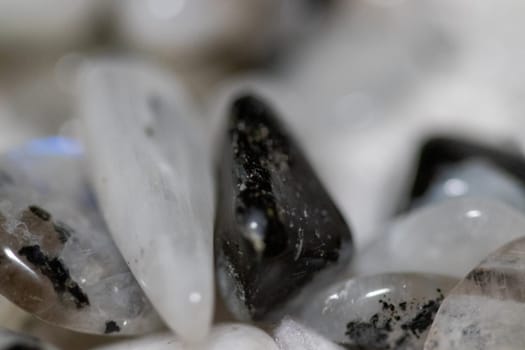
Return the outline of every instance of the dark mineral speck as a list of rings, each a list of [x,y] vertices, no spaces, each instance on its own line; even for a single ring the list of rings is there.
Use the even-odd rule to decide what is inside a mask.
[[[266,102],[252,95],[245,95],[236,99],[231,105],[227,135],[219,170],[219,201],[216,226],[215,245],[218,269],[223,271],[219,276],[225,276],[226,283],[221,283],[223,295],[229,297],[233,292],[251,318],[259,319],[292,297],[315,276],[329,267],[338,264],[344,265],[349,261],[352,250],[351,233],[347,225],[297,144],[280,122],[277,115]]]
[[[51,218],[51,213],[50,215],[47,211],[37,206],[33,205],[29,207],[30,212],[31,212],[42,220],[45,221],[49,221]]]
[[[114,321],[107,321],[105,325],[105,329],[104,333],[107,334],[117,333],[120,332],[120,328],[116,322]]]

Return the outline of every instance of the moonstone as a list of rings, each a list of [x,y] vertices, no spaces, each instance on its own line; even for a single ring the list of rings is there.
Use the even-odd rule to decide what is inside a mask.
[[[340,350],[344,349],[341,347],[300,323],[290,318],[285,318],[276,328],[273,333],[275,339],[278,345],[280,350]]]
[[[172,335],[167,334],[133,340],[96,348],[95,350],[238,350],[278,350],[276,343],[270,336],[261,330],[252,326],[241,324],[223,324],[214,327],[209,336],[203,343],[194,346],[183,343]]]
[[[520,238],[506,245],[492,253],[465,277],[450,293],[444,301],[435,319],[425,344],[424,350],[487,350],[491,349],[512,350],[521,350],[525,348],[525,238]]]
[[[422,147],[417,167],[414,183],[405,204],[405,210],[449,198],[464,196],[489,197],[503,201],[525,212],[525,157],[519,153],[490,147],[466,141],[443,137],[434,137],[427,141]]]
[[[170,74],[144,64],[115,62],[95,62],[84,71],[79,86],[82,132],[91,166],[91,177],[112,236],[135,276],[168,326],[185,341],[197,341],[206,335],[210,326],[214,302],[213,271],[213,245],[214,191],[212,185],[210,150],[194,111]]]
[[[0,329],[0,350],[57,350],[50,345],[44,343],[38,339],[30,336],[19,333],[17,333],[4,329]]]
[[[290,300],[317,277],[323,279],[338,272],[338,268],[347,265],[353,249],[351,231],[298,146],[280,122],[277,115],[267,102],[252,94],[244,94],[235,98],[228,112],[227,120],[228,126],[220,166],[219,202],[215,238],[216,262],[220,290],[232,312],[240,319],[262,319]]]
[[[489,253],[503,244],[524,234],[525,230],[525,216],[513,208],[503,203],[489,200],[473,198],[458,198],[420,209],[415,210],[407,216],[400,218],[392,224],[383,235],[357,255],[353,267],[353,272],[358,275],[365,275],[386,272],[427,272],[455,276],[461,278]]]
[[[453,278],[429,274],[383,274],[355,278],[329,287],[305,303],[297,318],[305,325],[317,331],[324,336],[350,349],[380,349],[413,350],[421,349],[427,332],[443,298],[457,281]]]
[[[9,152],[0,159],[0,293],[25,310],[45,321],[67,328],[83,332],[105,334],[134,334],[147,332],[160,327],[161,322],[111,239],[88,182],[80,146],[73,140],[57,137],[33,140],[23,146]]]

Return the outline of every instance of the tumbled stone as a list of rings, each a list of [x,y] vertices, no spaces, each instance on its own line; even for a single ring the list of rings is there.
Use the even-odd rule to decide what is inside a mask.
[[[17,333],[4,329],[0,329],[0,350],[57,350],[50,345],[44,343],[40,340],[31,336],[19,333]]]
[[[234,350],[238,349],[261,350],[278,350],[276,343],[270,336],[263,331],[255,327],[243,324],[235,324],[223,324],[213,327],[208,338],[201,343],[195,345],[185,344],[178,339],[174,335],[167,334],[116,343],[115,344],[96,348],[96,350]]]
[[[312,280],[319,275],[327,276],[329,271],[336,274],[336,267],[348,264],[352,251],[352,240],[350,230],[297,144],[280,123],[277,115],[267,103],[254,95],[246,94],[237,97],[232,103],[228,115],[228,129],[220,164],[219,200],[215,239],[216,261],[220,290],[232,312],[240,319],[262,319],[278,306],[288,301]]]
[[[406,274],[385,274],[359,277],[332,285],[309,300],[298,313],[298,319],[307,326],[329,339],[349,349],[370,349],[379,350],[383,349],[412,350],[421,349],[427,332],[444,296],[458,282],[453,278],[429,274]]]
[[[422,147],[418,163],[414,182],[409,196],[404,204],[405,211],[409,209],[448,198],[464,196],[489,197],[501,200],[525,212],[525,158],[519,153],[490,147],[452,138],[442,137],[435,137],[427,141]]]
[[[516,350],[525,349],[525,238],[520,238],[509,243],[492,253],[467,275],[450,293],[444,301],[435,319],[425,344],[424,350],[484,350],[495,349]]]
[[[273,333],[275,339],[278,345],[280,350],[341,350],[344,349],[311,329],[294,320],[286,317],[276,328]]]
[[[121,61],[104,62],[95,60],[83,73],[79,85],[81,132],[85,141],[92,180],[112,236],[133,273],[167,325],[181,338],[189,342],[200,340],[207,335],[211,322],[214,303],[213,264],[213,228],[215,199],[213,186],[211,153],[206,135],[199,124],[198,114],[191,106],[191,102],[168,72],[144,64]]]
[[[33,141],[0,157],[0,293],[17,305],[41,319],[59,326],[83,332],[103,334],[134,334],[147,332],[160,327],[161,322],[111,239],[87,180],[80,146],[73,140],[57,137]]]
[[[461,278],[489,253],[506,242],[521,236],[525,231],[525,216],[513,208],[501,202],[475,198],[458,198],[416,210],[410,214],[397,220],[374,242],[357,255],[352,267],[354,274],[365,275],[386,272],[424,272],[442,274]]]

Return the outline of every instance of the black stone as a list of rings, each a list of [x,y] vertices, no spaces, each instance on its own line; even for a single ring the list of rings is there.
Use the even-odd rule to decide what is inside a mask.
[[[229,114],[228,131],[219,172],[219,201],[216,224],[215,244],[219,282],[224,297],[232,301],[231,293],[236,293],[236,299],[246,315],[256,320],[264,318],[268,313],[292,297],[316,275],[334,265],[345,265],[350,259],[353,246],[350,230],[296,143],[279,122],[275,113],[263,100],[251,95],[245,95],[233,101]],[[239,316],[238,307],[233,307],[235,313]]]
[[[417,202],[425,195],[435,181],[438,175],[444,170],[459,163],[472,159],[481,159],[492,164],[512,176],[525,186],[525,159],[522,154],[512,148],[507,147],[495,148],[473,142],[452,137],[442,136],[434,136],[425,141],[422,145],[416,169],[416,173],[414,181],[408,196],[402,200],[398,213],[404,213],[409,211],[416,206]]]

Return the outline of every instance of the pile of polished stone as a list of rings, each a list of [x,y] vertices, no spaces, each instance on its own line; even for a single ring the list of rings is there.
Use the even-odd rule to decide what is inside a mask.
[[[445,123],[441,117],[393,119],[368,117],[384,113],[371,100],[403,99],[385,94],[385,87],[400,81],[398,94],[415,95],[393,64],[368,62],[347,75],[359,81],[359,71],[382,66],[377,79],[364,78],[350,87],[365,86],[372,92],[348,94],[341,67],[359,52],[324,45],[302,51],[306,55],[274,81],[248,78],[220,88],[207,111],[196,101],[182,78],[164,65],[128,57],[80,59],[69,78],[72,110],[60,132],[46,137],[29,137],[0,155],[0,296],[0,322],[0,350],[57,349],[22,331],[29,315],[68,333],[70,338],[84,339],[82,334],[99,335],[97,350],[237,350],[390,350],[525,350],[525,157],[517,136],[521,134],[517,120],[479,121],[477,114]],[[138,0],[120,4],[118,28],[128,45],[149,49],[162,56],[181,50],[191,58],[204,56],[204,49],[223,34],[238,44],[250,36],[241,29],[261,24],[240,22],[238,13],[218,12],[203,35],[192,38],[174,35],[203,19],[156,27],[140,15],[146,6],[155,17],[169,19],[180,5]],[[80,21],[93,5],[82,1],[68,11],[78,25],[75,32],[61,32],[71,26],[59,12],[43,12],[39,42],[62,35],[61,42],[77,41],[90,21]],[[450,33],[433,28],[431,39],[413,38],[401,43],[418,53],[423,42],[453,47]],[[324,50],[330,51],[323,63],[337,56],[339,64],[326,81],[318,75],[317,54]],[[25,13],[1,11],[17,5],[0,2],[0,24],[20,34],[15,20]],[[361,14],[382,23],[386,19],[366,6],[353,6],[353,24]],[[257,42],[270,51],[262,36],[284,39],[295,30],[278,27],[278,33],[258,33]],[[413,116],[421,111],[385,101],[380,107]],[[339,42],[349,28],[335,27],[321,43]],[[315,17],[310,9],[289,5],[302,22]],[[401,38],[413,31],[391,18],[386,16]],[[452,52],[448,62],[472,62],[472,57]],[[242,14],[255,12],[254,1],[249,10],[242,10],[241,1],[230,0]],[[376,52],[367,39],[354,47]],[[329,95],[338,93],[335,113]],[[350,32],[359,34],[366,26],[355,25]],[[58,341],[63,350],[77,347]],[[252,43],[247,52],[263,50]],[[338,119],[347,112],[350,123]],[[194,15],[203,13],[188,5]],[[381,37],[381,29],[370,32]]]

